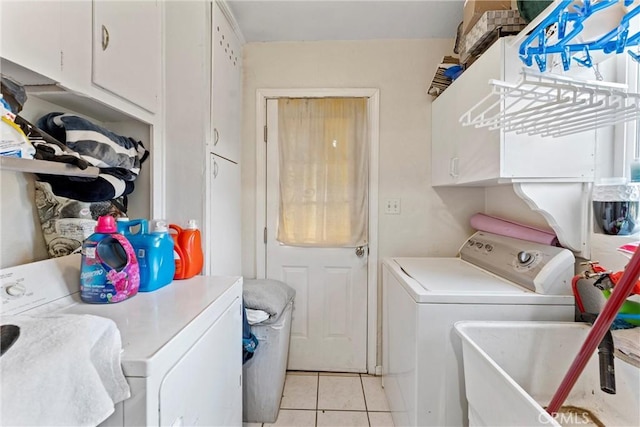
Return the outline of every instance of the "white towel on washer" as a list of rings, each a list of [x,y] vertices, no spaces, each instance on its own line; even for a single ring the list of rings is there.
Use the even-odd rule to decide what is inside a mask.
[[[120,367],[121,339],[119,331],[113,320],[89,315],[64,315],[47,314],[34,317],[22,315],[0,317],[0,324],[12,324],[20,327],[20,337],[0,358],[0,374],[3,382],[0,389],[1,415],[1,425],[59,425],[94,426],[105,420],[114,410],[114,404],[130,397],[130,390]]]

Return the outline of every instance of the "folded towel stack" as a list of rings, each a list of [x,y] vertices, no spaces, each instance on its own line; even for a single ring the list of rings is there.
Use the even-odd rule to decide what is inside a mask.
[[[19,339],[0,357],[0,373],[3,385],[0,389],[1,419],[3,425],[61,425],[94,426],[105,420],[114,410],[114,404],[128,398],[131,392],[120,367],[121,339],[119,331],[112,320],[90,315],[51,315],[33,316],[4,316],[0,318],[1,324],[11,324],[20,327]]]
[[[245,279],[243,282],[243,296],[246,309],[261,310],[269,314],[269,318],[260,324],[267,324],[276,322],[288,303],[295,297],[295,290],[285,283],[277,280],[263,279],[251,280]]]

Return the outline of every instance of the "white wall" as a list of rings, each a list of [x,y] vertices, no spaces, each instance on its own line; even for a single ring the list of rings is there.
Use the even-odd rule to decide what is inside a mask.
[[[513,185],[501,185],[486,188],[486,214],[522,223],[531,226],[553,231],[542,215],[531,210],[527,204],[514,192]]]
[[[47,252],[42,233],[34,198],[35,189],[32,176],[24,173],[9,171],[0,171],[0,268],[26,263],[47,258]]]
[[[379,256],[453,256],[472,231],[467,221],[473,213],[484,210],[484,188],[433,189],[430,184],[430,111],[432,97],[426,93],[439,61],[452,51],[453,41],[448,39],[422,40],[311,42],[287,43],[251,43],[244,46],[242,187],[243,195],[242,219],[243,273],[246,277],[255,277],[256,215],[255,191],[256,139],[256,90],[262,88],[329,88],[364,87],[380,89],[379,242]],[[401,215],[385,215],[382,208],[384,201],[389,198],[401,198]]]

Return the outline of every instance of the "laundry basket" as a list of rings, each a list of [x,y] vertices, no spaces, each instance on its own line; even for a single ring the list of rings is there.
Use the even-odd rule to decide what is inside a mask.
[[[259,342],[253,357],[243,365],[243,422],[273,423],[277,420],[282,395],[284,387],[288,357],[294,292],[292,293],[285,306],[276,319],[269,319],[263,323],[252,325],[251,330]]]

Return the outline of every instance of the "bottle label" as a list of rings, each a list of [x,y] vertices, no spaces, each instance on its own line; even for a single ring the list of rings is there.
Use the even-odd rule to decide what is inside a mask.
[[[90,238],[86,240],[82,250],[82,261],[80,279],[82,301],[90,303],[113,303],[122,301],[136,294],[138,290],[140,281],[139,272],[139,266],[132,247],[124,236],[117,234],[113,234],[100,238]]]
[[[94,247],[86,247],[83,252],[83,255],[87,257],[87,258],[94,259],[96,258],[96,248]]]

